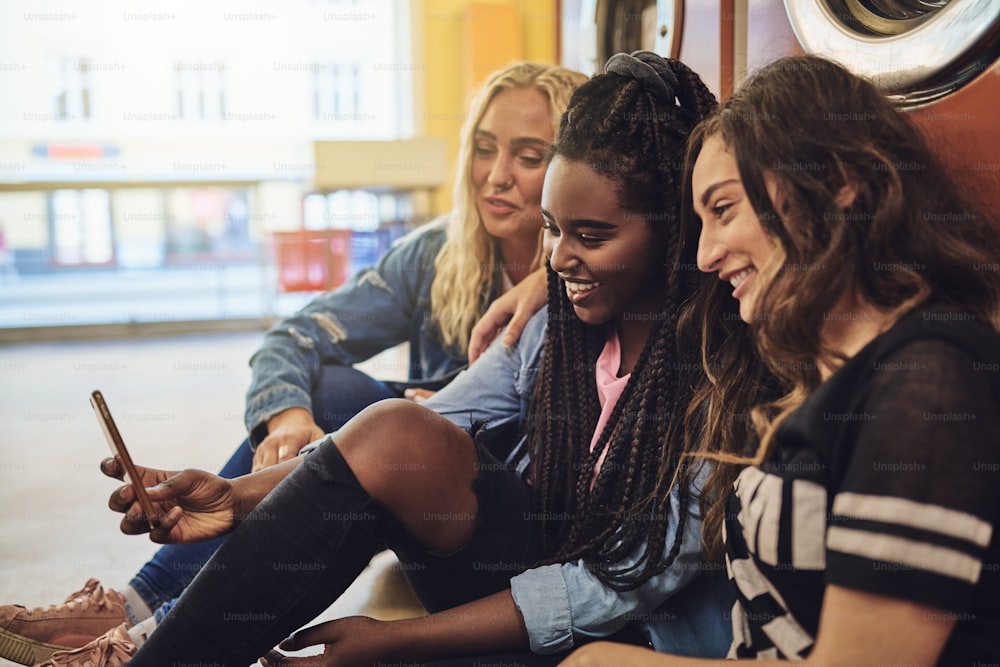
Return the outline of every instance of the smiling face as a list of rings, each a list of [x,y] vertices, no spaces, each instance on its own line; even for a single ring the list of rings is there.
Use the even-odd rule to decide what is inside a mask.
[[[692,172],[692,192],[695,212],[701,221],[697,260],[699,269],[704,272],[716,272],[721,280],[728,282],[734,287],[732,296],[739,301],[741,319],[749,324],[757,315],[756,304],[763,287],[759,270],[767,265],[777,251],[777,246],[763,228],[746,194],[735,157],[718,134],[705,139]],[[776,195],[773,178],[764,177],[772,202]]]
[[[550,106],[547,97],[536,87],[503,89],[490,102],[475,131],[471,171],[471,178],[476,195],[475,200],[483,224],[489,234],[498,239],[536,243],[541,220],[539,208],[542,186],[546,169],[545,158],[553,136]]]
[[[648,322],[650,318],[637,316],[658,313],[662,306],[665,289],[663,258],[663,240],[643,215],[619,206],[615,182],[597,173],[586,164],[556,156],[549,165],[542,196],[542,214],[545,219],[544,250],[552,268],[564,282],[566,293],[578,318],[589,324],[604,324],[618,317],[624,321]]]

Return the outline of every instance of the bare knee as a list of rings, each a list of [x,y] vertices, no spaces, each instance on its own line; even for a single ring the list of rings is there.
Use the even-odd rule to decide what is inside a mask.
[[[438,414],[411,401],[403,399],[385,399],[366,407],[337,431],[333,437],[344,456],[374,455],[379,452],[383,455],[390,455],[400,447],[400,443],[411,441],[423,441],[442,436],[456,427]]]
[[[342,454],[367,492],[384,503],[391,503],[393,497],[409,493],[421,487],[438,483],[451,476],[457,481],[474,478],[477,458],[474,445],[467,433],[433,411],[403,399],[387,399],[367,407],[337,432],[334,438]]]
[[[442,551],[454,550],[467,541],[473,530],[477,508],[477,501],[472,487],[478,473],[478,454],[472,438],[464,431],[435,413],[409,401],[392,399],[368,407],[336,433],[335,442],[363,488],[406,527],[422,543]],[[447,516],[447,521],[435,520]]]

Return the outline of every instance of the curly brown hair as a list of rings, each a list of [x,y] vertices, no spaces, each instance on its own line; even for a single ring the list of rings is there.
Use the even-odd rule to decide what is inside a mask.
[[[777,425],[821,383],[820,364],[836,368],[844,356],[824,346],[820,334],[826,318],[843,295],[853,291],[861,301],[890,314],[891,321],[923,303],[945,304],[961,309],[1000,329],[1000,241],[996,227],[948,176],[911,120],[871,83],[831,61],[813,56],[783,58],[761,69],[691,134],[686,161],[693,164],[707,138],[719,136],[734,155],[745,191],[766,233],[773,239],[780,255],[762,274],[764,288],[755,306],[762,315],[747,326],[734,318],[720,324],[720,315],[734,304],[727,287],[717,280],[706,285],[690,328],[703,334],[703,361],[714,366],[700,395],[709,405],[699,426],[700,450],[721,463],[710,485],[718,500],[704,523],[706,540],[717,544],[727,486],[735,476],[733,464],[759,464],[767,456],[770,437]],[[698,223],[693,214],[691,186],[685,184],[685,241],[696,244]],[[748,444],[745,431],[733,420],[732,410],[752,418],[760,442]],[[761,400],[769,377],[776,378],[780,396],[772,400]],[[782,201],[779,211],[765,186],[765,176],[773,179]],[[845,208],[840,193],[848,186],[855,197]]]

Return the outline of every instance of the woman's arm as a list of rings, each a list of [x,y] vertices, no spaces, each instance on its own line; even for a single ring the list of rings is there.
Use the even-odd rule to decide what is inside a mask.
[[[291,407],[271,417],[266,424],[267,434],[255,448],[252,466],[253,472],[295,458],[307,444],[322,438],[324,431],[316,422],[310,409],[299,407]]]
[[[110,496],[109,507],[113,510],[124,514],[120,529],[127,534],[143,534],[148,532],[152,541],[166,544],[204,541],[229,532],[246,517],[253,508],[299,464],[302,458],[298,458],[230,481],[208,472],[191,469],[178,472],[165,471],[137,466],[138,480],[146,489],[154,507],[156,527],[151,531],[137,500],[131,484],[120,487]],[[101,462],[102,473],[120,480],[125,472],[117,459],[109,458]]]
[[[348,665],[367,665],[381,663],[409,663],[460,655],[477,655],[527,649],[528,643],[523,621],[508,591],[502,591],[488,597],[442,612],[419,618],[382,622],[363,617],[354,617],[327,622],[297,631],[279,646],[285,650],[298,650],[312,645],[325,644],[323,664],[340,667]],[[272,665],[318,664],[315,656],[301,659],[286,658],[278,662],[279,657],[273,654],[268,661]]]
[[[295,408],[312,416],[311,388],[323,364],[351,365],[407,340],[415,317],[421,317],[423,312],[418,306],[434,277],[434,260],[444,239],[444,228],[433,227],[416,232],[391,250],[376,267],[364,270],[337,289],[317,297],[297,313],[276,325],[267,333],[261,346],[251,359],[252,379],[247,392],[245,422],[253,445],[268,447],[269,430],[278,427],[275,418]],[[315,432],[307,423],[296,431],[301,434],[295,444],[300,448],[313,439]],[[288,456],[295,456],[286,437],[274,447],[286,445]]]
[[[527,632],[508,591],[451,610],[421,618],[384,623],[360,618],[341,619],[301,630],[280,646],[285,650],[295,650],[321,643],[328,644],[324,653],[329,665],[358,665],[378,661],[416,661],[465,654],[473,655],[523,649],[527,644]],[[863,593],[831,585],[827,587],[816,646],[803,663],[804,667],[883,667],[890,664],[930,666],[936,664],[955,622],[954,615],[934,608],[905,601]],[[595,642],[575,650],[560,667],[726,667],[734,662],[722,659],[704,659],[673,656],[634,646],[607,642]],[[753,661],[762,667],[786,665],[784,660]],[[287,660],[280,664],[295,665],[297,661]]]
[[[470,364],[476,361],[485,351],[500,332],[506,327],[501,341],[503,345],[510,346],[518,341],[524,328],[533,315],[545,305],[547,300],[547,269],[543,267],[530,274],[520,283],[494,301],[473,328],[470,338],[468,358]]]
[[[669,599],[681,600],[699,576],[711,576],[701,546],[701,522],[696,512],[689,512],[683,525],[679,515],[681,493],[697,493],[677,485],[670,491],[669,528],[665,537],[669,549],[678,531],[683,531],[679,551],[669,566],[634,589],[619,591],[606,586],[587,563],[580,561],[535,567],[511,578],[512,595],[525,620],[532,650],[540,654],[572,649],[578,637],[599,638],[614,634],[630,622],[655,619],[657,611],[671,613],[660,608]],[[719,628],[727,627],[718,624],[713,628],[678,627],[675,632],[696,632],[698,637],[678,637],[671,645],[697,647],[701,651],[707,646],[721,656],[728,647],[730,636],[720,636]],[[703,604],[715,607],[720,616],[731,609],[732,599],[722,603],[713,595],[711,600],[705,599]],[[637,550],[621,567],[634,564],[642,553]],[[694,483],[699,489],[708,470],[705,466]],[[712,612],[709,608],[705,613],[710,617]]]
[[[305,459],[301,456],[250,474],[241,476],[231,480],[234,494],[235,518],[235,525],[241,522],[260,502],[267,495],[282,481]]]
[[[912,602],[870,594],[831,585],[826,587],[816,645],[802,664],[806,667],[881,667],[888,665],[935,665],[955,623],[955,614]],[[571,654],[560,667],[721,667],[732,665],[732,661],[685,658],[656,653],[649,650],[601,641],[585,646]],[[753,663],[762,667],[788,664],[778,660],[758,661]]]

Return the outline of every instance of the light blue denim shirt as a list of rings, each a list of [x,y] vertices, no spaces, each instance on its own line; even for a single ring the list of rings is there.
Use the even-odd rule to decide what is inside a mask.
[[[623,592],[608,589],[581,561],[536,567],[511,578],[511,594],[526,623],[531,650],[543,654],[572,649],[577,637],[604,637],[621,630],[629,621],[636,624],[657,651],[689,656],[724,657],[732,639],[730,619],[735,596],[722,565],[705,564],[700,537],[700,518],[693,510],[687,519],[680,551],[672,565],[637,589]],[[523,424],[540,366],[548,312],[544,308],[529,321],[519,341],[510,347],[495,344],[452,382],[424,404],[467,430],[477,423],[485,422],[490,427],[505,425],[516,419]],[[517,449],[509,460],[523,470],[527,460]],[[674,489],[671,510],[676,530],[679,489]],[[672,545],[673,531],[665,539]],[[705,477],[704,470],[698,479],[699,485]]]
[[[254,448],[266,434],[266,423],[273,416],[294,406],[313,411],[310,389],[322,365],[352,365],[403,342],[410,343],[409,379],[416,381],[434,382],[462,368],[466,363],[465,354],[443,345],[439,328],[431,314],[430,289],[435,273],[435,260],[446,238],[447,217],[442,217],[401,238],[376,266],[362,270],[337,289],[319,296],[293,316],[282,321],[268,331],[261,347],[251,358],[252,378],[246,397],[245,422]]]

